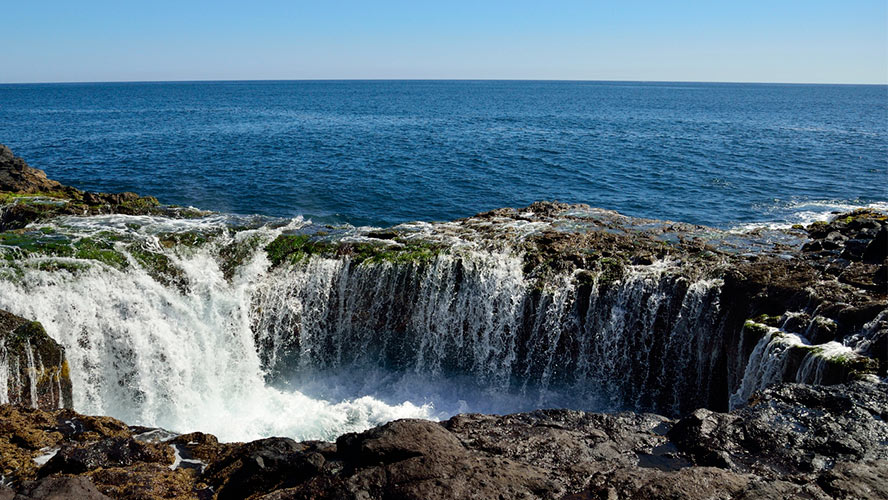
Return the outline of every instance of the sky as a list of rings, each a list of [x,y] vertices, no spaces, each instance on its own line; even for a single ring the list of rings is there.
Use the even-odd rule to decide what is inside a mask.
[[[4,3],[0,45],[0,83],[38,82],[311,79],[530,79],[835,83],[888,83],[888,0],[878,0],[616,1],[521,1],[450,0],[434,2],[417,0],[335,1],[118,0],[110,1],[33,0]]]

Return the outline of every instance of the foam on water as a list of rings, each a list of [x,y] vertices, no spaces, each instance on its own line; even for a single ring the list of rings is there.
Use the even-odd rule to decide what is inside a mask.
[[[112,415],[132,424],[163,427],[184,432],[199,429],[229,440],[249,440],[276,434],[307,439],[330,439],[344,432],[359,430],[396,418],[432,416],[432,406],[409,403],[387,404],[368,396],[344,401],[315,400],[297,391],[283,391],[266,385],[250,327],[249,309],[252,291],[258,276],[267,268],[264,252],[257,252],[230,284],[225,280],[215,260],[203,249],[188,255],[168,254],[188,276],[191,289],[185,294],[157,282],[136,264],[124,272],[97,263],[80,272],[28,270],[22,281],[0,281],[0,306],[15,313],[41,321],[50,335],[65,346],[71,368],[75,408],[83,413]],[[132,217],[114,216],[99,219],[67,220],[65,224],[96,229],[121,228],[141,222]],[[273,238],[280,230],[262,229],[268,239]],[[192,224],[184,221],[162,221],[173,225]]]
[[[0,308],[42,322],[50,336],[65,346],[71,369],[75,410],[86,413],[111,415],[133,425],[156,426],[179,432],[206,431],[226,440],[247,440],[279,434],[300,439],[329,439],[400,417],[442,418],[465,411],[504,413],[551,406],[603,411],[625,409],[678,414],[723,398],[727,383],[733,407],[744,403],[754,391],[783,380],[820,381],[826,360],[851,354],[850,347],[824,344],[792,374],[787,367],[789,348],[809,345],[804,338],[773,329],[758,342],[748,359],[738,357],[730,379],[713,382],[726,347],[720,278],[684,274],[682,264],[667,260],[625,267],[618,276],[606,276],[603,270],[580,285],[579,276],[558,274],[541,285],[524,275],[522,254],[509,246],[512,239],[554,226],[520,222],[486,228],[505,237],[489,248],[466,236],[472,232],[454,222],[402,224],[408,235],[447,243],[447,250],[420,262],[354,261],[347,255],[332,258],[312,254],[293,264],[272,268],[263,247],[285,231],[317,231],[308,221],[216,215],[193,220],[112,215],[62,218],[39,225],[74,238],[114,234],[115,250],[130,260],[124,271],[92,260],[78,269],[25,265],[0,282]],[[134,240],[167,258],[184,276],[185,286],[161,281],[141,267],[128,244]],[[245,261],[228,277],[220,266],[220,250],[236,242],[254,242]],[[373,228],[331,228],[342,241],[367,241]],[[169,233],[206,235],[204,244],[164,246]],[[0,377],[21,373],[6,358],[0,355]],[[5,265],[44,263],[59,257],[23,257]],[[28,376],[34,375],[34,362],[28,358]]]
[[[735,226],[729,231],[743,233],[758,229],[787,229],[795,225],[808,225],[817,221],[828,221],[834,217],[836,213],[847,212],[863,208],[873,209],[882,212],[888,212],[888,202],[876,202],[864,204],[838,200],[826,200],[822,201],[805,201],[776,204],[763,210],[769,220],[765,222],[748,223]]]

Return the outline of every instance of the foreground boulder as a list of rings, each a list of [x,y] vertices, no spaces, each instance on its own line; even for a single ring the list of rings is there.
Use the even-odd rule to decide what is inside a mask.
[[[333,443],[270,438],[247,443],[221,443],[203,432],[176,436],[157,429],[131,427],[108,417],[86,417],[67,410],[48,412],[11,406],[0,406],[0,466],[11,485],[6,494],[17,493],[22,498],[49,498],[52,491],[81,491],[85,498],[146,498],[361,499],[540,498],[596,499],[625,498],[812,498],[885,499],[888,488],[888,393],[882,383],[858,382],[833,386],[781,385],[757,394],[749,406],[727,414],[701,410],[677,420],[651,414],[600,414],[566,410],[544,410],[504,416],[467,414],[439,423],[420,420],[399,420],[359,433],[346,434]]]
[[[31,321],[0,309],[0,380],[5,381],[5,387],[0,387],[0,401],[43,409],[52,409],[70,407],[72,403],[72,388],[68,365],[63,347],[50,337],[39,322]]]
[[[24,483],[17,494],[7,488],[6,498],[2,489],[0,492],[0,499],[21,500],[69,500],[73,499],[86,500],[105,500],[111,498],[99,492],[90,480],[85,477],[68,477],[60,476]]]

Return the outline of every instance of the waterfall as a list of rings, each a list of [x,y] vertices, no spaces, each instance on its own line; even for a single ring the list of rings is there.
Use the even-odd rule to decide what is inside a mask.
[[[512,391],[540,406],[562,404],[606,409],[639,408],[673,411],[706,400],[714,360],[720,352],[710,331],[716,327],[719,311],[719,279],[688,281],[667,264],[632,268],[623,282],[610,285],[577,286],[568,275],[554,286],[536,290],[523,276],[518,255],[474,250],[453,251],[426,263],[393,264],[389,262],[354,265],[349,259],[311,258],[285,271],[270,274],[257,291],[253,324],[265,364],[276,377],[313,376],[319,372],[371,367],[420,374],[431,377],[469,375],[473,384],[491,390]]]
[[[113,215],[61,218],[41,230],[53,241],[89,241],[106,254],[31,255],[6,261],[0,284],[0,308],[42,322],[48,334],[66,348],[73,386],[73,406],[80,412],[111,415],[133,424],[165,427],[177,431],[203,430],[233,441],[273,435],[326,439],[398,417],[442,418],[461,411],[508,412],[545,407],[649,411],[677,415],[702,406],[743,404],[754,391],[783,380],[822,381],[822,359],[843,355],[842,346],[827,346],[801,361],[788,355],[792,347],[807,345],[802,338],[773,329],[763,335],[747,360],[737,342],[749,333],[727,323],[720,277],[688,273],[686,264],[664,260],[645,265],[627,265],[618,276],[604,272],[562,273],[540,280],[525,275],[523,253],[506,245],[486,246],[449,236],[446,250],[414,259],[360,259],[350,254],[312,254],[274,267],[263,248],[281,234],[319,230],[300,219],[272,223],[220,217],[189,220]],[[417,225],[426,233],[445,232],[451,226]],[[17,360],[0,356],[7,378]],[[335,238],[367,238],[360,230],[352,229]]]
[[[26,339],[25,344],[25,349],[27,365],[27,376],[29,380],[29,401],[31,407],[37,407],[37,393],[38,371],[32,347],[30,341]]]
[[[735,393],[730,396],[731,409],[744,405],[753,393],[770,385],[782,381],[785,377],[789,358],[788,354],[792,346],[797,346],[807,344],[799,336],[782,332],[777,328],[768,328],[756,345],[747,362],[741,383]],[[747,323],[743,330],[748,330],[752,326]]]
[[[230,283],[207,248],[181,253],[169,250],[165,253],[186,276],[190,288],[184,292],[176,287],[158,282],[134,262],[134,256],[120,248],[131,264],[123,271],[97,262],[75,271],[26,267],[20,280],[0,280],[0,307],[42,322],[48,334],[66,348],[74,390],[74,408],[85,413],[115,416],[131,424],[160,426],[183,432],[200,429],[230,440],[246,440],[272,435],[286,435],[302,438],[330,438],[347,431],[359,430],[398,417],[431,417],[430,408],[404,402],[388,404],[370,397],[331,402],[314,400],[296,391],[281,391],[265,385],[265,378],[250,326],[250,304],[257,279],[269,265],[262,252],[256,252]],[[262,229],[261,237],[272,238],[275,232]],[[114,225],[102,225],[104,231]]]
[[[817,346],[807,352],[795,377],[795,382],[801,383],[820,384],[824,382],[825,376],[831,361],[845,357],[849,357],[854,355],[854,350],[835,341],[831,341]]]
[[[775,383],[786,381],[811,384],[823,384],[827,372],[833,364],[857,357],[854,349],[834,341],[814,346],[804,337],[773,327],[748,322],[744,329],[765,329],[748,360],[739,387],[731,396],[729,405],[732,409],[744,405],[753,393]]]
[[[9,392],[10,378],[9,380],[10,368],[9,359],[7,350],[5,346],[0,345],[0,404],[6,404],[10,402]]]
[[[426,265],[382,263],[371,265],[353,265],[349,259],[310,258],[304,265],[269,275],[256,294],[254,324],[262,355],[272,373],[288,373],[293,370],[313,370],[372,364],[436,376],[454,370],[472,374],[483,386],[506,387],[511,376],[523,301],[527,293],[517,259],[509,256],[473,252],[459,257],[445,254]]]

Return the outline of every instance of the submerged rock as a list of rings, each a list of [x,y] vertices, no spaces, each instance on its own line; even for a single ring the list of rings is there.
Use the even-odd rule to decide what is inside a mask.
[[[72,388],[68,365],[63,347],[50,337],[39,322],[31,321],[0,309],[0,392],[0,401],[43,409],[54,409],[72,406]]]
[[[68,410],[45,412],[9,406],[0,407],[0,455],[10,494],[28,495],[63,488],[120,498],[386,499],[515,498],[572,499],[653,498],[884,498],[888,487],[888,397],[883,384],[859,382],[833,386],[780,385],[757,394],[749,406],[725,414],[701,409],[677,421],[653,414],[604,414],[565,410],[543,410],[506,416],[467,414],[439,423],[420,420],[399,420],[359,433],[346,434],[333,443],[270,438],[248,443],[219,443],[211,435],[195,433],[153,441],[150,429],[128,428],[115,420],[80,416]]]

